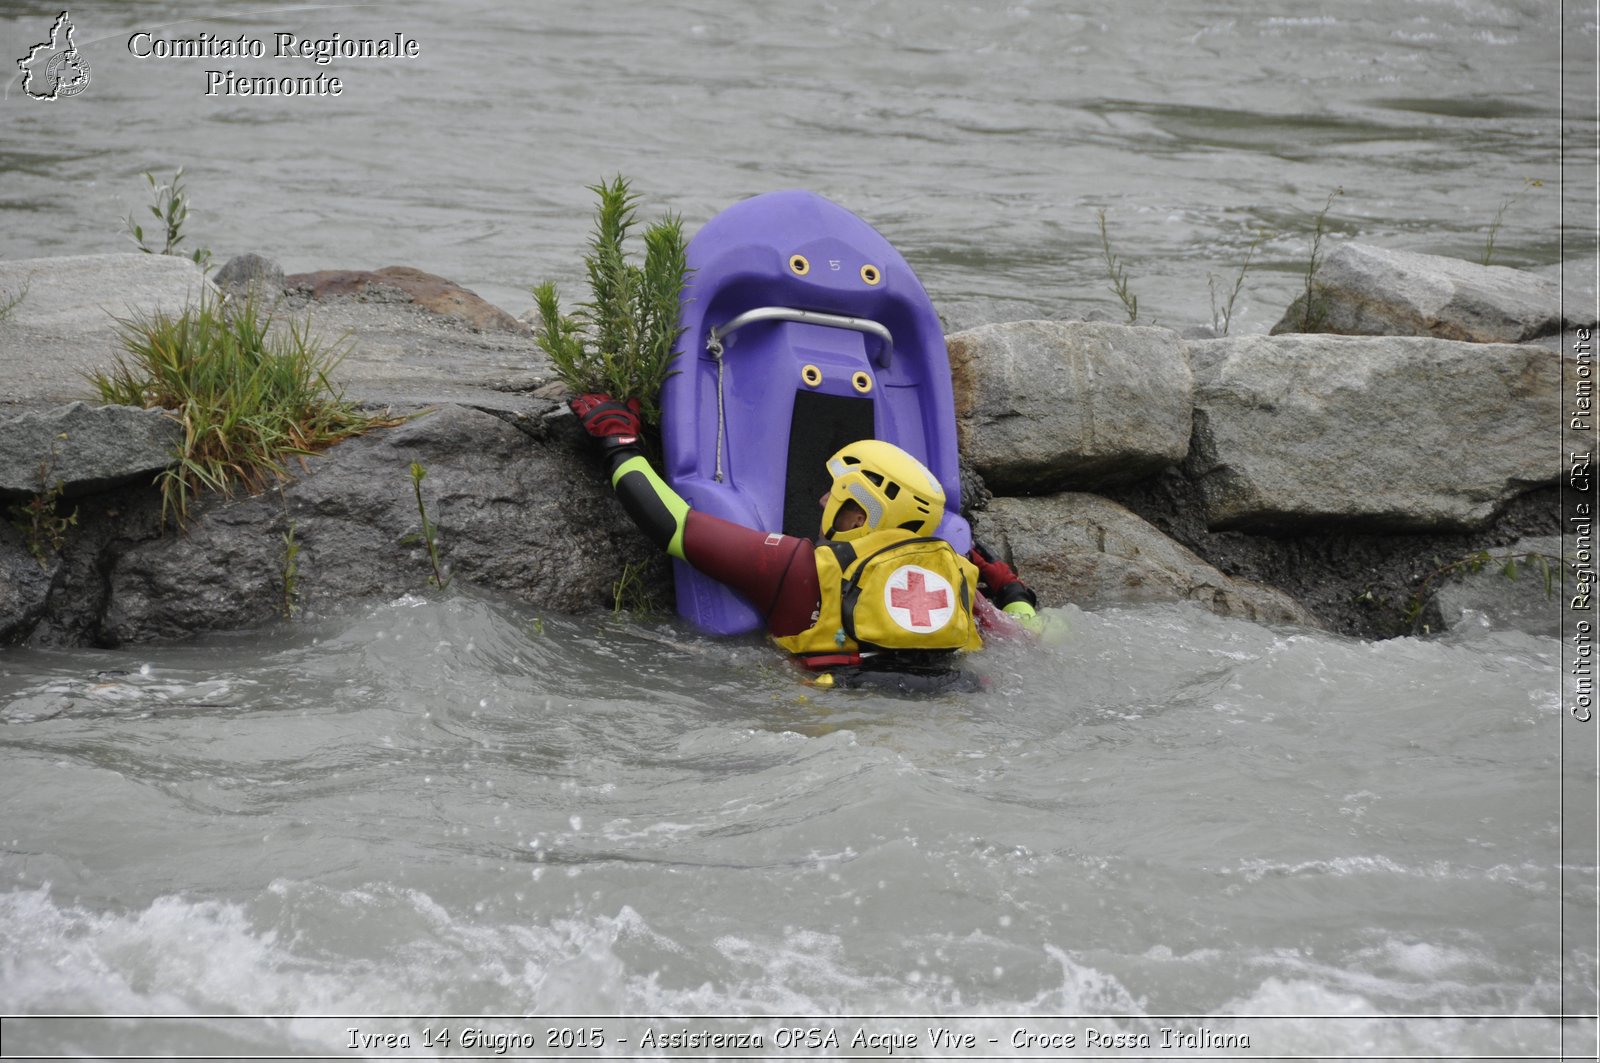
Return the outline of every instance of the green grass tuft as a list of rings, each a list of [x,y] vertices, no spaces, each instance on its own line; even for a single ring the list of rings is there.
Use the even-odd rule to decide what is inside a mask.
[[[655,615],[659,610],[647,579],[651,566],[651,560],[627,561],[612,587],[612,614],[627,613],[640,618]]]
[[[186,523],[192,501],[203,488],[226,494],[241,486],[252,493],[287,478],[286,460],[313,453],[333,443],[379,426],[399,423],[393,416],[364,414],[329,382],[329,376],[348,349],[324,344],[310,334],[308,322],[289,322],[273,331],[271,315],[260,313],[251,299],[235,305],[207,298],[178,316],[161,312],[118,320],[119,340],[124,350],[113,369],[89,375],[100,402],[170,410],[183,425],[185,436],[173,466],[158,477],[163,493],[163,517]]]

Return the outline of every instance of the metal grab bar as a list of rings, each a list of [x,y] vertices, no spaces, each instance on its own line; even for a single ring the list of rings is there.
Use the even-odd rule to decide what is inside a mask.
[[[884,370],[889,367],[893,349],[892,335],[884,325],[872,320],[785,307],[770,306],[756,308],[743,312],[725,323],[710,329],[706,344],[706,350],[719,360],[723,350],[723,339],[747,324],[763,321],[787,321],[847,329],[875,336],[883,342],[877,361]]]

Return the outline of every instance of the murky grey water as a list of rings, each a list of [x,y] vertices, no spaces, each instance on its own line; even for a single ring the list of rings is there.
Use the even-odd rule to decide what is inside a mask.
[[[1234,331],[1265,331],[1291,299],[1308,255],[1313,217],[1340,188],[1328,218],[1332,232],[1395,247],[1480,257],[1497,216],[1496,262],[1543,267],[1559,261],[1563,236],[1592,240],[1592,173],[1566,190],[1573,233],[1561,232],[1560,136],[1589,131],[1593,108],[1580,65],[1594,50],[1594,11],[1549,0],[1384,0],[1342,5],[1222,2],[1165,4],[787,3],[404,3],[259,14],[273,6],[225,0],[203,10],[227,18],[197,23],[192,4],[138,2],[74,6],[80,48],[92,64],[92,87],[74,99],[26,107],[13,80],[3,114],[0,256],[127,250],[121,220],[148,199],[140,173],[186,167],[194,205],[191,238],[224,256],[255,249],[296,270],[411,264],[456,279],[517,314],[532,304],[526,286],[548,278],[576,281],[592,198],[584,186],[617,171],[633,176],[650,212],[672,209],[693,227],[738,198],[781,187],[808,186],[865,216],[898,245],[955,323],[999,315],[1123,312],[1107,285],[1096,214],[1101,209],[1144,318],[1181,326],[1212,321],[1208,273],[1229,290],[1253,240],[1262,239],[1236,308]],[[272,41],[273,32],[371,38],[403,31],[420,44],[417,59],[342,61],[135,58],[126,45],[138,30],[191,38],[202,32]],[[208,68],[279,77],[332,72],[345,81],[339,98],[206,97]],[[8,42],[41,36],[59,7],[13,2],[2,20]],[[1563,111],[1562,42],[1574,62]]]
[[[65,653],[0,649],[0,1012],[197,1015],[949,1015],[990,1050],[1036,1058],[1070,1049],[1011,1045],[1022,1016],[1122,1016],[1057,1022],[1085,1050],[1085,1026],[1131,1034],[1173,1024],[1252,1034],[1254,1056],[1555,1054],[1562,1028],[1527,1016],[1593,1008],[1596,949],[1560,931],[1593,917],[1595,867],[1563,861],[1563,837],[1594,835],[1592,807],[1563,801],[1558,642],[1502,632],[1372,644],[1222,621],[1186,608],[1057,613],[1046,645],[986,654],[987,691],[918,702],[810,690],[761,644],[705,640],[670,624],[574,620],[461,593],[353,606],[350,614],[172,647]],[[1211,321],[1207,273],[1227,283],[1263,231],[1233,329],[1264,331],[1295,293],[1312,217],[1329,199],[1334,236],[1477,257],[1498,214],[1497,262],[1544,267],[1591,233],[1561,227],[1560,136],[1584,127],[1583,80],[1560,82],[1561,41],[1593,54],[1595,20],[1576,4],[1399,0],[1346,5],[878,3],[400,4],[259,13],[257,5],[190,5],[92,2],[71,8],[94,82],[70,101],[0,103],[0,256],[119,251],[122,217],[145,202],[141,170],[188,168],[192,236],[220,256],[256,249],[293,270],[409,263],[457,279],[517,313],[540,278],[575,279],[593,179],[619,171],[693,227],[741,195],[806,185],[863,214],[899,245],[952,319],[1121,311],[1106,285],[1096,218],[1101,208],[1146,318],[1180,326]],[[345,1021],[162,1020],[115,1025],[59,1020],[5,1027],[6,1052],[349,1053]],[[135,59],[130,32],[413,36],[419,59],[334,63]],[[336,71],[347,86],[339,99],[207,99],[205,69],[279,75]],[[0,17],[9,49],[46,31],[58,8],[12,3]],[[602,1053],[638,1046],[643,1025],[613,1020]],[[423,1023],[393,1024],[422,1055],[463,1050],[421,1044]],[[1593,1023],[1567,1028],[1568,1045],[1593,1053]],[[1570,187],[1565,217],[1585,218],[1590,192]]]
[[[7,1012],[323,1014],[1196,1015],[1522,1015],[1560,1012],[1562,888],[1556,640],[1504,633],[1372,644],[1221,620],[1191,608],[1055,613],[1043,646],[999,645],[979,663],[991,686],[982,693],[904,701],[807,687],[762,644],[698,639],[670,623],[574,622],[465,594],[373,605],[349,617],[129,653],[8,651],[0,679],[5,815],[0,986]],[[1551,1046],[1554,1026],[1462,1021],[1374,1027],[1369,1048],[1396,1055],[1411,1045],[1509,1053]],[[1255,1028],[1254,1046],[1329,1054],[1353,1032],[1337,1017]],[[249,1045],[335,1049],[326,1030],[233,1031]],[[1565,897],[1575,916],[1592,900],[1593,868],[1575,868]],[[92,1034],[62,1023],[32,1032],[53,1046],[94,1043]],[[1574,809],[1565,828],[1592,830]]]

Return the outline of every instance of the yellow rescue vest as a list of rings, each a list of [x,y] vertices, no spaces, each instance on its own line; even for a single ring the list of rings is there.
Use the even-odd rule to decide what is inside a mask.
[[[918,536],[901,528],[869,533],[849,543],[822,542],[815,551],[820,593],[819,610],[814,624],[804,632],[774,639],[786,651],[799,655],[842,654],[883,650],[976,650],[983,646],[973,611],[978,579],[977,568],[942,539]]]

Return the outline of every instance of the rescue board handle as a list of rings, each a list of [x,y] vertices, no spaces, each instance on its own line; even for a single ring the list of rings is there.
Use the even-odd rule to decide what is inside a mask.
[[[889,368],[893,347],[892,335],[884,325],[872,320],[778,306],[766,306],[745,311],[723,324],[710,329],[706,344],[707,351],[720,360],[724,338],[746,325],[763,321],[785,321],[819,325],[856,331],[877,337],[883,342],[876,359],[883,369]]]

